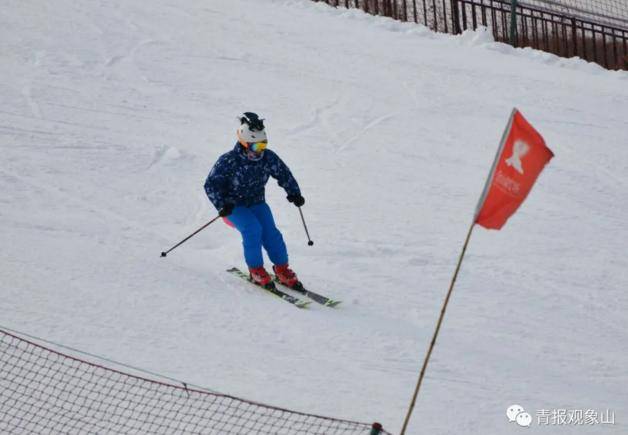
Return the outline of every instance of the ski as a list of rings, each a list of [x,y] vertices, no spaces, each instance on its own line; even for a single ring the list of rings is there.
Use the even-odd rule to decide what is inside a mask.
[[[257,284],[250,279],[249,275],[245,273],[236,267],[232,267],[226,271],[228,272],[270,293],[290,303],[299,308],[306,308],[312,302],[308,301],[305,301],[286,293],[278,289],[272,282],[267,286],[262,286]]]
[[[295,286],[291,287],[283,285],[276,276],[271,274],[273,278],[274,282],[282,286],[297,292],[306,296],[316,302],[322,305],[329,307],[334,307],[341,303],[341,301],[337,301],[312,291],[305,288],[301,282],[297,282]]]

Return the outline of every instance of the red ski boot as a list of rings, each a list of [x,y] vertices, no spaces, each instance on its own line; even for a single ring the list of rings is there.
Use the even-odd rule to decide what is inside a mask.
[[[283,264],[285,265],[280,265],[272,266],[276,276],[280,283],[288,287],[294,287],[299,284],[298,278],[294,272],[290,269],[288,264]]]
[[[254,283],[263,287],[267,286],[272,283],[272,279],[263,266],[255,268],[249,268],[250,276],[251,279]]]

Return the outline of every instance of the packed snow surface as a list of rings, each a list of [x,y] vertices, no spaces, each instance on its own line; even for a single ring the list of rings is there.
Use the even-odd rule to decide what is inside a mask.
[[[516,106],[541,133],[555,154],[523,206],[501,232],[475,229],[408,433],[502,435],[524,431],[505,416],[508,405],[519,404],[534,417],[530,431],[551,434],[628,434],[628,225],[628,73],[606,71],[596,65],[496,43],[482,29],[456,37],[436,34],[422,27],[302,0],[72,1],[5,0],[0,11],[0,246],[2,325],[233,395],[302,411],[368,422],[381,421],[390,432],[399,430],[465,235],[508,116]],[[234,145],[237,113],[254,110],[266,118],[271,147],[292,169],[307,200],[303,210],[315,246],[308,247],[298,212],[271,179],[266,196],[288,244],[292,265],[307,286],[345,302],[335,310],[317,306],[302,311],[225,273],[230,265],[244,267],[238,233],[219,221],[164,258],[158,255],[216,215],[201,186],[215,159]],[[537,410],[611,410],[616,424],[538,426]]]

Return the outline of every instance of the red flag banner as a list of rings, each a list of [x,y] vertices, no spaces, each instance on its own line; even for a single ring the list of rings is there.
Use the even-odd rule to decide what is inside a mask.
[[[502,139],[494,162],[476,210],[475,222],[488,229],[500,229],[524,201],[541,171],[554,155],[552,151],[547,147],[543,138],[528,122],[518,110],[514,109],[512,113]]]

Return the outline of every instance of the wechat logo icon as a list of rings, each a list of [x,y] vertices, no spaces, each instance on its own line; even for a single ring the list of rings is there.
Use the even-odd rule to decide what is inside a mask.
[[[522,427],[530,427],[532,419],[531,415],[525,411],[523,407],[519,405],[514,404],[507,408],[506,412],[509,422],[514,422]]]

